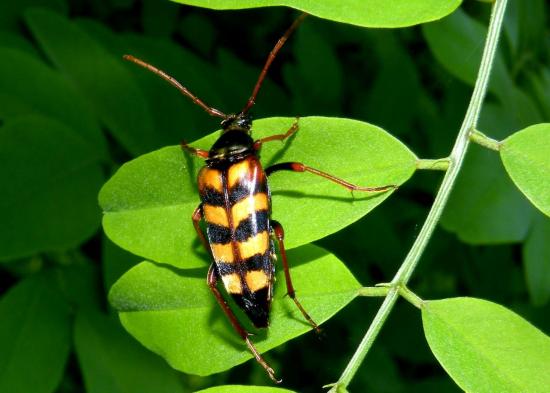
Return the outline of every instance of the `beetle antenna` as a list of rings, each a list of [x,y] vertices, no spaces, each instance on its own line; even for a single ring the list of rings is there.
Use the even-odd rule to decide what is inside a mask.
[[[257,81],[252,93],[241,113],[242,114],[246,114],[255,103],[255,100],[264,80],[268,70],[279,51],[285,43],[294,30],[299,26],[308,14],[304,12],[297,18],[287,30],[283,36],[279,39],[270,53],[262,70]]]
[[[174,78],[165,72],[146,62],[131,55],[124,55],[123,59],[130,61],[154,73],[162,78],[178,89],[182,94],[190,98],[194,103],[198,105],[206,111],[209,115],[226,119],[228,116],[219,110],[209,106],[193,94],[190,91]]]

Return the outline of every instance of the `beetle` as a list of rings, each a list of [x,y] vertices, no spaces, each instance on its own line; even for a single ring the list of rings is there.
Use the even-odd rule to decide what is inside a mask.
[[[379,187],[361,187],[299,162],[286,162],[273,165],[264,170],[260,162],[260,151],[263,144],[275,140],[284,141],[298,131],[298,118],[286,132],[255,140],[251,136],[252,121],[249,114],[269,68],[275,57],[290,35],[308,14],[302,13],[278,41],[270,53],[258,78],[251,95],[243,109],[237,114],[226,114],[207,105],[171,76],[152,65],[131,55],[124,55],[124,58],[160,76],[212,116],[221,118],[222,134],[208,151],[192,147],[185,142],[180,143],[184,151],[205,160],[205,165],[198,173],[198,189],[201,201],[191,217],[199,238],[212,259],[207,275],[208,286],[236,332],[244,341],[256,360],[260,363],[274,382],[279,383],[274,371],[260,354],[250,339],[250,334],[239,322],[218,288],[218,280],[222,281],[226,291],[244,312],[256,328],[267,328],[269,323],[269,312],[272,299],[276,256],[273,239],[277,242],[283,268],[288,294],[312,328],[319,332],[319,328],[298,300],[293,286],[284,244],[284,231],[282,225],[271,218],[271,195],[267,180],[270,175],[278,171],[308,172],[325,178],[352,191],[382,192],[396,187],[392,185]],[[206,222],[206,236],[199,225],[202,219]]]

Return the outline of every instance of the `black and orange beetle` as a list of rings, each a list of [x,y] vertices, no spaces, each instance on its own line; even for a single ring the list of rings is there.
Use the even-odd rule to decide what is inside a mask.
[[[276,55],[290,35],[307,15],[302,13],[294,22],[276,44],[270,53],[247,103],[239,113],[228,115],[207,105],[169,75],[148,63],[129,55],[123,57],[149,70],[163,78],[211,115],[222,118],[222,134],[209,151],[194,148],[182,142],[182,150],[206,160],[206,165],[199,171],[198,186],[201,202],[194,212],[192,218],[197,233],[204,246],[213,259],[207,275],[208,285],[237,333],[241,336],[257,361],[263,366],[272,380],[278,383],[273,370],[259,353],[249,338],[249,334],[241,325],[217,287],[217,283],[220,278],[226,290],[257,328],[267,328],[269,323],[269,313],[273,292],[275,250],[273,240],[277,241],[284,271],[288,295],[294,302],[310,325],[318,332],[318,327],[297,299],[293,287],[284,246],[284,231],[280,223],[271,219],[271,200],[267,177],[277,171],[309,172],[332,181],[350,190],[377,192],[385,191],[396,186],[370,187],[359,187],[331,175],[298,162],[278,163],[263,170],[259,158],[259,153],[263,143],[276,140],[284,141],[298,130],[298,119],[287,132],[256,140],[251,139],[252,122],[248,113],[254,103],[268,69]],[[208,229],[205,237],[199,223],[203,218]]]

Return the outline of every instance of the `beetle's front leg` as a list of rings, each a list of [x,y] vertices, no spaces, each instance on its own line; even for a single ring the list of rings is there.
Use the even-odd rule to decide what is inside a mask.
[[[272,220],[271,223],[274,235],[278,243],[279,249],[281,256],[287,289],[287,294],[294,302],[304,317],[309,323],[319,334],[321,331],[317,324],[313,320],[306,311],[296,297],[295,291],[292,282],[291,278],[287,259],[286,252],[284,245],[284,231],[282,226],[279,222]]]
[[[299,117],[296,117],[296,118],[292,126],[288,129],[286,133],[273,135],[263,138],[259,139],[254,142],[254,149],[258,151],[259,150],[261,149],[263,143],[271,141],[278,140],[283,141],[291,136],[297,132],[299,128]]]
[[[206,150],[195,148],[191,146],[184,140],[183,139],[180,143],[181,149],[191,154],[201,158],[206,159],[209,157],[209,152]]]

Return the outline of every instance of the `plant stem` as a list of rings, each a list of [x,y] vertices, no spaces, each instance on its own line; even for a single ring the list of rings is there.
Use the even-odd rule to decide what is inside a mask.
[[[483,133],[478,130],[473,130],[470,135],[470,140],[482,146],[492,150],[498,151],[500,150],[501,142],[498,141],[487,136]]]
[[[387,295],[389,291],[389,287],[364,287],[359,289],[358,294],[359,296],[372,297],[383,297]]]
[[[493,6],[486,42],[477,78],[470,102],[452,151],[449,157],[450,161],[449,168],[444,177],[429,213],[419,234],[399,270],[392,281],[392,286],[389,291],[374,319],[352,358],[338,381],[329,392],[337,392],[339,387],[346,389],[366,356],[377,335],[399,297],[400,288],[405,286],[410,278],[440,218],[461,167],[469,142],[470,133],[475,129],[481,110],[486,91],[492,65],[496,51],[499,36],[506,7],[507,0],[496,0]]]
[[[450,162],[449,158],[443,158],[439,159],[418,159],[416,163],[416,168],[420,170],[439,170],[444,171],[448,170]]]

